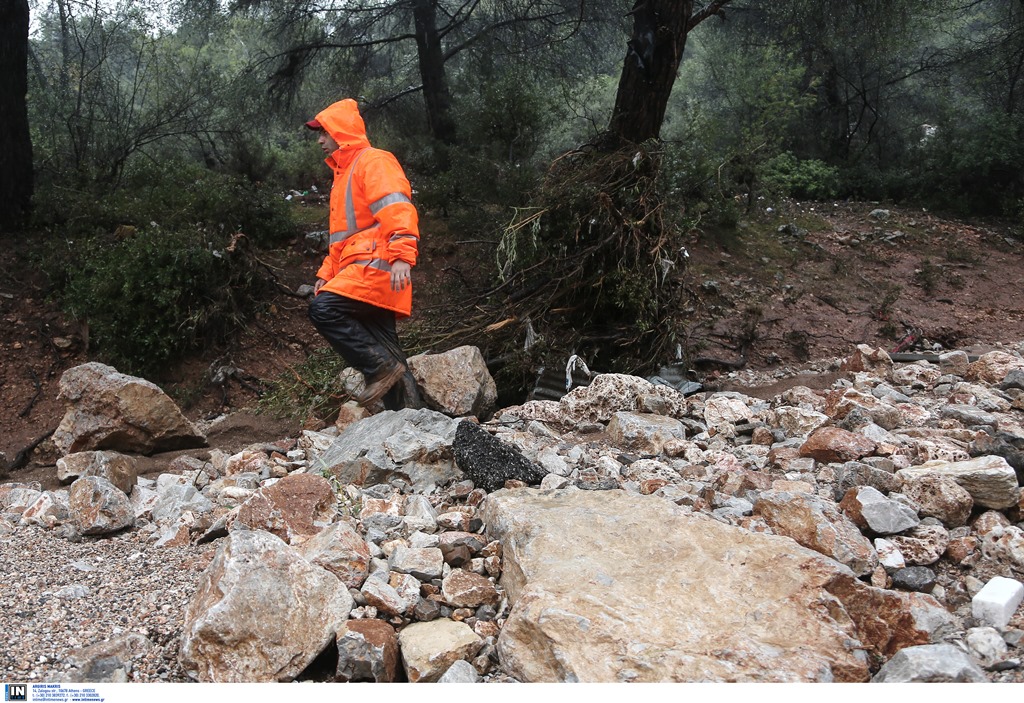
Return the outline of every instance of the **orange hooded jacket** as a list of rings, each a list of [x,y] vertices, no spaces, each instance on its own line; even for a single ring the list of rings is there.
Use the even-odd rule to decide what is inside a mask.
[[[399,259],[415,266],[418,252],[418,214],[411,201],[411,188],[402,168],[392,153],[371,147],[355,100],[345,99],[331,105],[316,115],[315,119],[340,147],[325,160],[335,173],[330,201],[330,243],[328,253],[316,276],[328,282],[321,289],[394,311],[400,319],[411,315],[412,286],[393,292],[390,281],[391,264]]]

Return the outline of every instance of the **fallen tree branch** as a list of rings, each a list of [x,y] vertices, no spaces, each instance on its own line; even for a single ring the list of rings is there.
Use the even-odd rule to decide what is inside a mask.
[[[23,468],[27,463],[32,452],[44,441],[51,437],[57,428],[53,428],[19,451],[15,456],[6,469],[11,471]]]
[[[23,418],[27,416],[41,395],[42,389],[41,383],[37,375],[34,370],[30,368],[29,370],[35,387],[35,392],[32,398],[28,402],[26,406],[18,413],[18,418]]]

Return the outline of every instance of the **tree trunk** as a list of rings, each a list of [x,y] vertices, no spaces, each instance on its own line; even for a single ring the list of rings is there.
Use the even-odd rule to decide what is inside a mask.
[[[27,87],[29,8],[27,0],[0,0],[0,231],[13,229],[23,222],[30,209],[33,190],[32,148],[26,103]]]
[[[446,79],[443,53],[436,22],[437,0],[414,0],[413,8],[420,74],[421,74],[428,125],[434,137],[447,145],[454,145],[456,138],[456,128],[451,116],[451,98]]]
[[[693,0],[637,0],[632,11],[634,25],[618,87],[615,105],[609,128],[611,135],[621,141],[639,143],[651,138],[658,138],[685,45],[694,4]]]

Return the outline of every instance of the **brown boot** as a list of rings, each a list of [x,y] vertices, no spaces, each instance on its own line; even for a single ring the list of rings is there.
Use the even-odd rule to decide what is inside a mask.
[[[395,362],[393,366],[384,368],[373,375],[367,381],[365,390],[357,397],[357,401],[361,406],[365,407],[381,399],[402,377],[407,369],[403,364]]]

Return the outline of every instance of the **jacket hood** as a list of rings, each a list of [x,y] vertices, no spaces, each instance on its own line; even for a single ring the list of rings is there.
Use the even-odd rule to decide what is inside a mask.
[[[352,99],[345,99],[332,104],[317,114],[315,118],[329,135],[336,141],[341,150],[369,147],[370,144],[366,134],[364,121],[359,113],[356,101]]]

